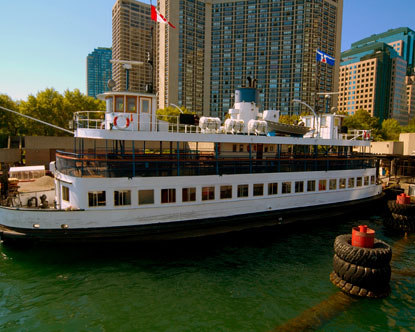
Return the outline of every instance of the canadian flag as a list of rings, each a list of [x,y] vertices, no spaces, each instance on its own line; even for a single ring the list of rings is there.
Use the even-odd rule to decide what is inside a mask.
[[[151,5],[151,19],[155,21],[160,23],[169,24],[172,28],[176,28],[175,26],[168,21],[167,20],[155,7],[156,6]]]

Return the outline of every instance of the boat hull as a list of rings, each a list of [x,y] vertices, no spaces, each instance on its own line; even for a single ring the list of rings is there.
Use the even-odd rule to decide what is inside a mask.
[[[12,243],[35,242],[60,244],[69,243],[123,242],[135,242],[160,241],[190,238],[226,233],[264,227],[283,225],[298,222],[316,222],[321,219],[331,218],[353,212],[368,204],[372,204],[384,195],[380,194],[372,197],[344,202],[299,208],[235,215],[231,216],[168,222],[169,223],[156,223],[141,225],[106,227],[66,229],[54,229],[22,228],[0,225],[0,236],[5,243]],[[78,213],[82,211],[72,211],[69,213]]]

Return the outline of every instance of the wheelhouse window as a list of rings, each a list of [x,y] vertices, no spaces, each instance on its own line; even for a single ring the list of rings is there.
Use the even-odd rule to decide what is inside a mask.
[[[134,113],[137,111],[136,105],[137,103],[136,97],[132,96],[128,96],[127,99],[127,112]]]
[[[232,186],[230,185],[220,186],[220,199],[231,199],[232,197]]]
[[[268,195],[277,195],[278,193],[278,183],[269,183],[268,186]]]
[[[92,192],[88,192],[88,201],[89,207],[104,206],[106,206],[106,192],[104,191],[96,191]]]
[[[282,194],[287,194],[291,193],[291,182],[283,182],[282,185]]]
[[[344,179],[340,179],[339,182],[339,188],[342,189],[346,188],[346,179],[342,178]]]
[[[176,201],[176,190],[174,189],[162,189],[161,192],[161,203],[175,203]]]
[[[319,191],[325,191],[327,188],[327,180],[319,180]]]
[[[70,200],[70,192],[68,187],[64,186],[62,186],[62,200],[69,202]]]
[[[140,98],[141,106],[140,104],[141,108],[141,110],[140,108],[141,113],[149,113],[150,111],[150,99],[146,99],[142,98],[141,100]]]
[[[264,185],[262,184],[254,184],[253,189],[253,196],[262,196],[264,192]]]
[[[182,201],[185,202],[192,202],[196,201],[196,188],[182,188]]]
[[[237,196],[240,197],[248,197],[248,184],[241,184],[243,185],[238,185],[237,192]]]
[[[150,189],[146,190],[139,190],[138,193],[138,203],[139,205],[154,204],[154,190]]]
[[[375,184],[375,176],[372,175],[370,179],[371,179],[371,183],[372,185]]]
[[[117,96],[115,99],[115,111],[118,112],[124,112],[124,96]]]
[[[337,179],[330,179],[329,182],[329,190],[336,190],[337,188]]]
[[[213,187],[202,187],[202,201],[210,200],[214,200],[215,198],[215,187],[211,186]]]
[[[123,190],[121,191],[114,191],[114,206],[118,206],[131,205],[131,191],[129,190]]]
[[[348,181],[348,188],[354,188],[355,180],[354,178],[349,178]]]
[[[361,187],[362,185],[362,177],[357,177],[356,180],[356,185],[357,187]]]
[[[308,180],[307,183],[307,191],[310,192],[314,192],[316,189],[316,181],[314,180]]]
[[[365,176],[364,179],[364,185],[367,186],[369,185],[369,176]]]
[[[302,181],[296,181],[295,184],[295,191],[296,193],[300,193],[304,192],[304,182]]]

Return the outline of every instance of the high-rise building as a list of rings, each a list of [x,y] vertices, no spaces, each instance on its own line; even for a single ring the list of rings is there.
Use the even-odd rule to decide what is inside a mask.
[[[411,29],[407,27],[402,27],[395,29],[391,29],[385,32],[379,34],[375,34],[369,37],[363,39],[352,44],[351,46],[353,49],[370,45],[377,42],[383,42],[387,44],[392,46],[396,51],[407,63],[407,74],[412,75],[415,62],[415,32]]]
[[[88,55],[86,60],[87,82],[87,95],[93,97],[108,90],[107,85],[108,80],[111,79],[112,73],[112,66],[110,62],[112,56],[112,52],[111,48],[97,47],[93,52]]]
[[[114,60],[138,61],[145,63],[141,65],[133,65],[129,72],[129,85],[128,90],[132,91],[143,92],[148,91],[149,86],[153,84],[153,72],[152,67],[147,61],[149,53],[152,57],[153,51],[153,47],[152,38],[155,22],[151,20],[151,12],[150,5],[133,0],[116,0],[112,10],[112,47]],[[122,91],[127,90],[126,82],[127,72],[121,63],[113,63],[113,78],[116,83],[115,90]]]
[[[406,77],[407,73],[413,72],[414,56],[414,40],[415,34],[409,27],[390,30],[381,34],[374,35],[352,44],[352,48],[342,53],[339,82],[340,92],[338,103],[338,109],[352,114],[359,109],[367,110],[372,116],[376,116],[382,121],[389,118],[395,119],[402,125],[406,125],[413,117],[410,107],[411,103],[408,99],[408,91],[411,87],[410,78]]]
[[[406,76],[406,87],[407,101],[408,111],[409,121],[415,119],[415,69],[412,76]]]
[[[303,105],[292,103],[292,99],[299,99],[313,107],[325,105],[323,98],[317,99],[316,92],[337,91],[339,65],[332,66],[316,63],[316,50],[318,49],[338,59],[340,58],[340,43],[342,20],[343,0],[282,0],[278,1],[266,0],[259,1],[244,0],[158,0],[158,10],[178,28],[174,29],[164,24],[157,25],[158,69],[158,78],[159,107],[163,108],[170,103],[182,105],[200,114],[223,117],[227,111],[233,104],[234,89],[245,85],[248,76],[257,80],[257,87],[261,90],[262,109],[280,109],[284,114],[300,112]]]

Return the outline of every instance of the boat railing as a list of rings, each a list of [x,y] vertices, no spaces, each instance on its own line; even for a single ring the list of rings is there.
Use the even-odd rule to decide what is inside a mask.
[[[143,131],[151,129],[155,131],[189,133],[198,133],[201,131],[198,125],[184,124],[180,123],[180,117],[173,115],[159,115],[146,119],[140,118],[140,127],[131,125],[121,131],[136,131],[138,130]],[[75,128],[90,129],[107,129],[111,130],[114,126],[105,127],[105,116],[106,112],[102,111],[81,111],[74,114],[74,120]],[[137,113],[121,113],[130,116],[137,116]],[[114,115],[119,113],[113,113]]]
[[[373,156],[361,154],[338,156],[319,155],[315,156],[288,156],[269,158],[252,158],[245,156],[223,157],[210,153],[176,152],[163,154],[126,152],[121,154],[111,153],[104,154],[88,153],[76,153],[57,151],[56,158],[56,170],[64,174],[80,177],[133,177],[201,175],[241,174],[258,173],[281,172],[298,172],[340,170],[371,168],[375,167],[375,160]]]

